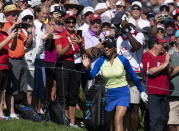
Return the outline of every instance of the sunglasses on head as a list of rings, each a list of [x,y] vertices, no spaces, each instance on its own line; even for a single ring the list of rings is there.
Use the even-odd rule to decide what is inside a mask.
[[[31,16],[24,16],[26,17],[22,18],[23,21],[32,20],[33,20],[33,17]]]
[[[76,24],[76,21],[72,20],[66,20],[66,22],[65,20],[66,24]]]
[[[89,23],[92,24],[92,25],[96,23],[97,24],[101,24],[101,20],[97,19],[98,20],[94,20]]]
[[[136,6],[135,6],[131,8],[133,9],[131,10],[139,10],[140,12],[141,8]]]

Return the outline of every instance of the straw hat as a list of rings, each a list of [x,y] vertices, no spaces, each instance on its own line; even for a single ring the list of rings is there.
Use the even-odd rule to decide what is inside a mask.
[[[10,4],[3,7],[3,13],[5,14],[11,12],[20,12],[21,10],[17,8],[18,7],[14,4]]]
[[[64,4],[64,6],[66,9],[67,11],[70,7],[71,8],[75,7],[78,11],[78,15],[83,9],[84,7],[82,4],[81,6],[78,0],[69,0],[68,2]]]

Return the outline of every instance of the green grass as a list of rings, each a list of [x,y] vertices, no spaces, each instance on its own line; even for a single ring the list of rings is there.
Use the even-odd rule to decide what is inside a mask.
[[[86,129],[80,128],[73,128],[65,126],[60,125],[50,122],[35,122],[27,120],[0,120],[0,131],[87,131]]]

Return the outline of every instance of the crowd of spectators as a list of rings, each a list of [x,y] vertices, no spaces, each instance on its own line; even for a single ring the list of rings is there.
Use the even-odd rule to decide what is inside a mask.
[[[83,89],[92,87],[94,79],[88,80],[85,73],[85,65],[89,69],[97,68],[96,63],[98,63],[100,57],[106,56],[106,48],[114,48],[112,55],[118,56],[120,61],[124,57],[129,63],[136,76],[126,73],[124,77],[127,82],[126,88],[129,88],[129,104],[120,105],[120,103],[115,104],[116,108],[112,109],[118,112],[119,119],[115,117],[116,122],[114,122],[116,130],[120,131],[124,130],[137,131],[139,127],[141,98],[145,103],[147,101],[146,117],[148,117],[145,130],[154,131],[165,131],[163,130],[175,131],[179,130],[179,61],[179,0],[14,0],[12,1],[0,0],[0,118],[5,120],[10,118],[15,119],[19,119],[18,115],[15,111],[15,105],[22,102],[31,107],[39,114],[43,114],[43,106],[49,104],[49,102],[56,101],[63,107],[72,127],[78,127],[75,120],[75,112],[79,108],[79,99],[80,85]],[[115,88],[109,85],[111,76],[114,80],[115,71],[108,74],[106,80],[106,89]],[[120,110],[116,110],[118,106],[126,107],[127,111],[123,112],[124,118],[120,116]],[[108,68],[101,66],[101,71],[94,75],[106,76],[105,71]],[[105,45],[106,40],[112,39],[115,46]],[[3,108],[7,108],[9,116],[6,116],[3,112]],[[115,62],[111,63],[111,71],[118,68],[112,66]],[[124,127],[119,124],[124,120]],[[143,87],[139,88],[138,81]],[[124,63],[124,67],[118,69],[126,68]],[[137,82],[133,78],[138,79]]]

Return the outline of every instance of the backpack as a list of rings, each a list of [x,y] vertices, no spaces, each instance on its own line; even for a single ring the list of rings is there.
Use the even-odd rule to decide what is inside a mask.
[[[43,120],[41,118],[36,112],[35,110],[34,112],[34,109],[30,107],[26,106],[22,104],[15,104],[15,108],[17,112],[20,116],[22,119],[30,120],[39,122]]]
[[[51,102],[48,107],[48,111],[50,119],[50,120],[58,124],[67,125],[69,125],[69,120],[65,113],[65,111],[62,107],[58,102]]]
[[[86,100],[85,102],[84,119],[85,126],[88,130],[97,131],[103,130],[104,131],[105,125],[105,106],[104,89],[104,82],[101,76],[97,76],[94,83],[91,87],[91,88],[86,90],[85,93]]]

